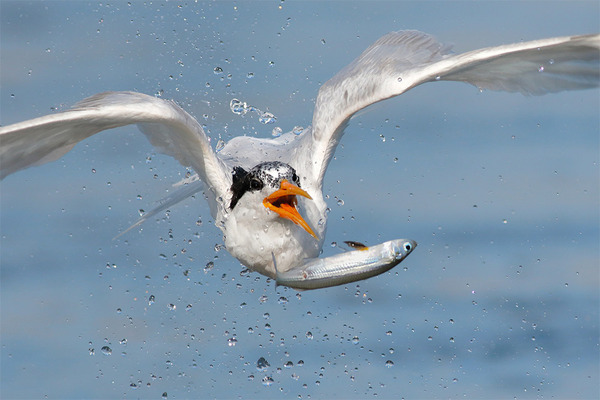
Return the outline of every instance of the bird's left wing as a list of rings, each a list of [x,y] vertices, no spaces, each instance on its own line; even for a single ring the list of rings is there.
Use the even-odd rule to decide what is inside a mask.
[[[92,96],[75,105],[73,109],[14,124],[0,128],[0,178],[30,166],[43,164],[57,159],[69,151],[75,144],[100,131],[131,124],[136,124],[158,150],[177,159],[182,165],[193,168],[204,182],[213,190],[216,196],[224,196],[228,191],[230,177],[224,164],[216,155],[210,145],[210,140],[196,120],[173,102],[134,92],[106,92]]]
[[[317,97],[313,118],[311,144],[304,147],[304,154],[300,157],[308,163],[305,168],[320,188],[324,174],[347,123],[354,113],[371,104],[400,94],[422,83],[440,80],[463,81],[484,89],[511,91],[537,95],[551,92],[598,87],[599,81],[600,35],[588,35],[553,38],[487,48],[456,55],[449,55],[449,47],[442,45],[431,36],[417,31],[404,31],[387,33],[364,51],[361,55],[322,86]]]

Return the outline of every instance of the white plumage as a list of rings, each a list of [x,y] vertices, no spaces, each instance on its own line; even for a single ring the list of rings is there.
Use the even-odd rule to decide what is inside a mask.
[[[173,102],[133,92],[108,92],[95,95],[75,105],[73,109],[0,128],[0,174],[2,178],[21,169],[55,160],[70,150],[75,144],[100,131],[135,123],[158,150],[176,158],[182,165],[194,168],[200,180],[190,184],[162,206],[167,207],[202,189],[201,181],[217,226],[223,231],[225,244],[229,252],[248,267],[269,277],[275,277],[274,255],[279,273],[301,267],[305,259],[317,257],[322,247],[326,228],[326,206],[322,192],[324,174],[350,118],[358,111],[374,103],[400,94],[422,83],[440,80],[464,81],[483,89],[501,90],[536,95],[552,92],[598,87],[600,35],[591,35],[553,38],[488,48],[455,55],[429,35],[415,31],[391,32],[377,40],[355,60],[323,85],[318,93],[311,127],[298,135],[291,132],[272,139],[235,137],[218,152],[214,151],[206,134],[195,119]],[[269,209],[264,202],[274,191],[283,190],[283,180],[289,183],[294,172],[298,177],[297,185],[305,191],[285,195]],[[245,174],[265,161],[283,163],[292,169],[270,163],[255,170],[264,175],[260,185],[248,180],[236,184],[233,172],[237,169]],[[301,218],[283,216],[297,203]],[[232,208],[232,198],[239,196]]]

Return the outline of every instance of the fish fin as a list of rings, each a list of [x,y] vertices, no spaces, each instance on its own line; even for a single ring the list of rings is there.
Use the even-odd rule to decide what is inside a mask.
[[[343,242],[351,248],[352,248],[356,250],[365,251],[369,249],[370,248],[362,243],[355,241],[345,241]]]

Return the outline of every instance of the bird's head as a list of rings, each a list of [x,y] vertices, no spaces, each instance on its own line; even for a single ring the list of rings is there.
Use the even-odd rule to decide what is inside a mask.
[[[300,226],[316,239],[318,238],[312,229],[297,210],[297,195],[313,200],[311,196],[300,187],[300,180],[294,168],[284,162],[273,161],[260,163],[249,171],[247,171],[241,167],[235,167],[233,171],[233,182],[231,187],[232,197],[229,209],[242,206],[239,201],[244,197],[244,202],[248,201],[257,203],[261,200],[264,207],[276,213],[279,217],[287,219]],[[248,206],[255,207],[254,203]]]

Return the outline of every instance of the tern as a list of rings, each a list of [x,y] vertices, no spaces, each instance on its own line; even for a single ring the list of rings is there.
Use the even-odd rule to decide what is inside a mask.
[[[183,166],[193,168],[199,179],[191,181],[154,211],[145,215],[143,220],[203,189],[216,225],[222,230],[226,249],[245,266],[275,280],[280,284],[301,289],[313,289],[344,284],[376,275],[388,270],[403,260],[417,246],[414,240],[399,239],[369,247],[353,242],[354,250],[344,254],[318,259],[324,240],[327,220],[326,205],[322,190],[324,175],[347,125],[356,112],[374,103],[399,95],[420,84],[442,80],[466,82],[479,88],[537,95],[553,92],[597,87],[599,83],[600,34],[551,38],[486,48],[454,55],[449,48],[430,35],[416,31],[401,31],[386,34],[371,45],[362,54],[323,85],[318,92],[311,126],[300,133],[289,132],[276,138],[235,137],[217,151],[213,150],[210,140],[197,120],[173,102],[135,92],[108,92],[97,94],[76,104],[72,109],[0,128],[0,179],[25,168],[58,159],[79,142],[98,132],[135,123],[158,150],[177,159]]]

